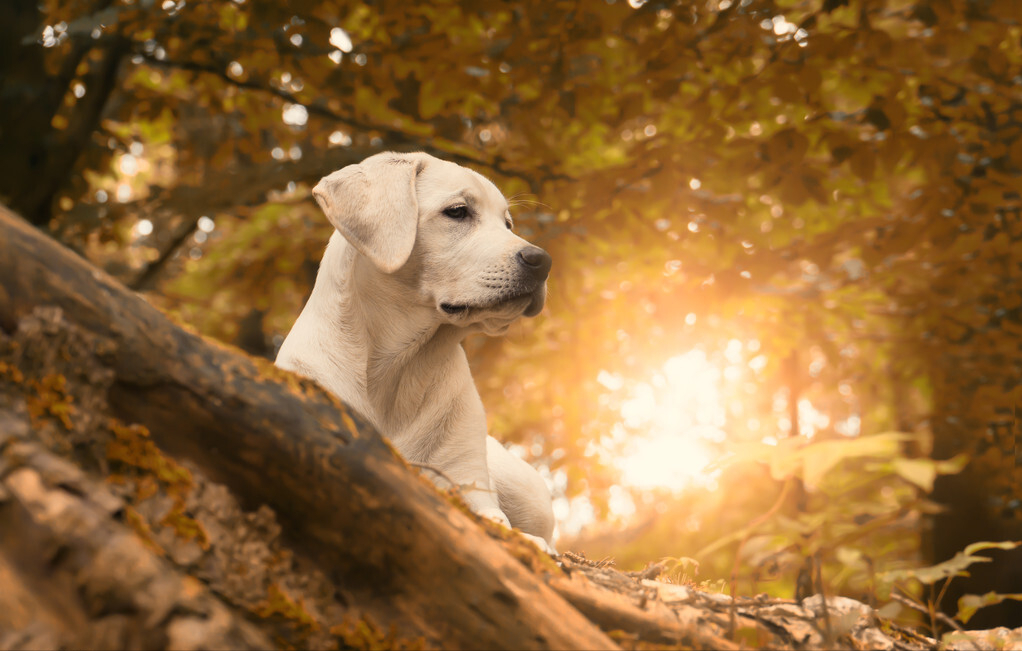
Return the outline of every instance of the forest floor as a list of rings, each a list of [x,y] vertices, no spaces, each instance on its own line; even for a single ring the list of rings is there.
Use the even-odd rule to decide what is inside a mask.
[[[907,651],[938,649],[1022,649],[1022,629],[999,628],[987,631],[950,632],[939,640],[881,617],[870,606],[846,597],[832,596],[824,600],[818,593],[800,602],[763,596],[735,598],[719,593],[701,592],[693,587],[655,580],[661,568],[655,564],[641,572],[621,572],[607,565],[607,561],[595,562],[567,551],[559,560],[570,581],[553,583],[556,590],[606,631],[624,648],[779,649],[877,649]]]

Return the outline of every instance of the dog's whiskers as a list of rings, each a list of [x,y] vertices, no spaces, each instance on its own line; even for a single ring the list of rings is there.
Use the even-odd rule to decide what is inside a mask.
[[[520,198],[526,193],[519,193],[509,198],[508,201],[509,207],[514,207],[523,206],[527,207],[536,206],[540,206],[548,209],[552,209],[549,205],[533,199]]]

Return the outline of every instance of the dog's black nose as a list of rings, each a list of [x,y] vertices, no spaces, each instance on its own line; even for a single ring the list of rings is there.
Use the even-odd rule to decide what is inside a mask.
[[[539,281],[545,280],[547,277],[552,264],[552,260],[549,254],[544,250],[538,247],[533,246],[529,246],[520,250],[517,255],[519,264],[526,268],[531,276]]]

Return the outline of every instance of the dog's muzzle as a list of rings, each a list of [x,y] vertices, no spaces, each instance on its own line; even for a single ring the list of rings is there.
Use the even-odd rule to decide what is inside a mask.
[[[527,317],[533,317],[540,313],[546,298],[545,283],[552,265],[552,259],[546,251],[538,247],[530,245],[518,251],[514,258],[518,268],[515,282],[511,285],[505,286],[501,292],[485,304],[467,304],[441,303],[439,307],[449,316],[459,316],[473,309],[490,310],[517,301],[528,298],[529,302],[521,314]]]

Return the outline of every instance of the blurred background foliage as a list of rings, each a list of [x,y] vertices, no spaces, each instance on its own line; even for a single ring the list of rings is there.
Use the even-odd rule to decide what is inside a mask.
[[[819,589],[883,601],[877,575],[944,561],[973,541],[1022,538],[1022,466],[1015,410],[1022,396],[1022,5],[1015,0],[676,0],[352,2],[337,0],[5,0],[0,7],[0,201],[200,332],[271,358],[308,294],[330,229],[308,194],[321,175],[381,150],[421,150],[476,168],[514,198],[516,229],[555,257],[547,309],[503,339],[473,338],[466,343],[494,433],[543,470],[556,492],[562,547],[610,557],[628,569],[662,557],[676,577],[784,596]],[[995,549],[994,559],[940,593],[951,613],[960,595],[1022,587],[1021,550]],[[1022,624],[1018,602],[973,615],[969,625]]]

